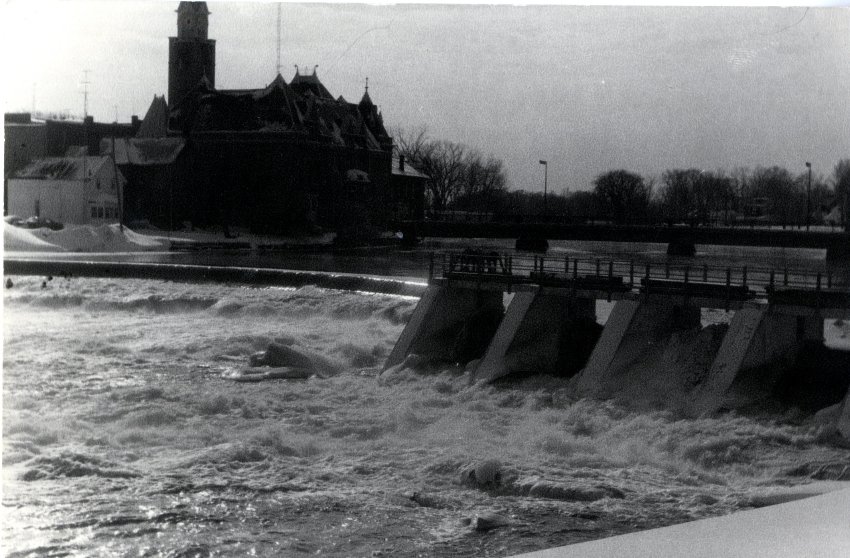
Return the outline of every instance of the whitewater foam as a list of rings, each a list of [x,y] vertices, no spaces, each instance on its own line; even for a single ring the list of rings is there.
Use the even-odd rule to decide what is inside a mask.
[[[323,552],[335,556],[366,555],[377,549],[390,555],[511,553],[729,512],[747,505],[754,494],[841,473],[835,464],[848,461],[848,449],[833,445],[821,425],[784,417],[726,415],[686,421],[672,411],[631,406],[617,401],[575,400],[565,379],[536,377],[503,386],[468,385],[469,371],[454,367],[402,367],[391,374],[377,373],[416,302],[404,298],[314,289],[282,290],[136,280],[73,279],[68,283],[84,303],[49,307],[38,304],[58,282],[43,292],[38,279],[21,279],[4,296],[4,504],[9,518],[2,530],[12,552],[46,548],[86,555],[124,555],[145,550],[178,553],[204,545],[211,552],[240,555],[248,545],[264,555]],[[250,356],[274,343],[295,348],[334,365],[336,373],[297,381],[234,382],[227,378],[250,364]],[[173,312],[120,304],[129,300],[214,300],[206,309],[186,305]],[[492,513],[511,521],[484,536],[472,526]],[[486,481],[480,486],[462,481],[471,468]],[[667,352],[688,356],[687,338]]]

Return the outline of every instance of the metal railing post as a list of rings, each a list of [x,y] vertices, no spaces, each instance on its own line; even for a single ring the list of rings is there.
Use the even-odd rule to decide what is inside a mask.
[[[704,264],[703,267],[703,282],[707,282],[708,280],[708,268],[707,264]]]
[[[630,260],[630,274],[629,285],[630,289],[634,289],[634,260]]]
[[[746,287],[747,285],[747,266],[743,266],[742,275],[742,286]]]
[[[429,283],[433,280],[434,272],[434,253],[432,250],[429,254]]]

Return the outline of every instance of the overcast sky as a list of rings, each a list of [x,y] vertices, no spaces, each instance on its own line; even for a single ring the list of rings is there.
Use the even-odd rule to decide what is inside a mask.
[[[667,168],[686,167],[730,170],[736,166],[780,165],[801,173],[810,160],[816,172],[828,174],[839,159],[850,155],[850,8],[732,8],[540,6],[389,6],[284,4],[282,8],[282,75],[290,81],[296,64],[318,68],[318,74],[332,94],[357,102],[368,75],[371,95],[389,125],[427,126],[433,137],[457,141],[504,159],[512,187],[542,191],[544,174],[538,160],[549,160],[549,186],[553,191],[589,189],[595,176],[609,169],[622,168],[657,177]],[[83,112],[83,70],[89,69],[89,112],[99,121],[128,121],[131,114],[143,116],[154,95],[167,92],[168,37],[176,34],[176,2],[42,2],[7,0],[3,6],[4,110],[38,109]],[[217,40],[216,86],[220,88],[259,88],[272,81],[276,72],[276,4],[264,3],[210,3],[210,38]]]

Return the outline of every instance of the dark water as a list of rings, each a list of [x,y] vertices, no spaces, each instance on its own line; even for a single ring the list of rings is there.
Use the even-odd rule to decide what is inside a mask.
[[[293,251],[226,250],[189,252],[140,252],[116,254],[89,254],[67,253],[46,255],[41,253],[12,253],[16,257],[106,261],[117,261],[273,268],[314,271],[327,271],[401,277],[427,278],[431,253],[472,247],[481,250],[531,256],[529,252],[516,252],[513,240],[467,239],[425,241],[415,248],[379,247]],[[790,248],[699,246],[694,257],[667,256],[665,244],[590,242],[584,241],[553,241],[545,257],[552,259],[567,257],[592,257],[634,260],[638,265],[643,263],[700,266],[740,267],[745,266],[781,269],[803,269],[813,273],[830,273],[839,278],[850,279],[850,261],[826,262],[825,250]]]

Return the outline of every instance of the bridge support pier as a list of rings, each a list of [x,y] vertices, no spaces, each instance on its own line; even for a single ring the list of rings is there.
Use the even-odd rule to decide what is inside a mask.
[[[669,242],[667,248],[667,255],[674,256],[678,256],[691,257],[695,255],[696,251],[695,244],[691,238],[678,238]]]
[[[525,235],[517,238],[515,242],[515,249],[521,251],[528,251],[545,253],[549,247],[549,241],[544,237],[529,235]]]
[[[621,300],[616,303],[606,323],[601,336],[592,353],[585,368],[576,379],[575,392],[582,396],[604,396],[620,382],[630,366],[638,362],[646,352],[672,335],[676,331],[700,328],[700,307],[676,305],[672,301],[659,299],[647,301]]]
[[[818,316],[809,317],[784,315],[772,312],[768,308],[744,308],[736,312],[706,378],[696,391],[688,408],[688,414],[696,416],[745,403],[755,394],[773,389],[783,372],[792,366],[804,342],[823,342],[823,319]]]
[[[571,375],[582,368],[598,337],[600,326],[596,323],[595,310],[595,299],[576,298],[566,294],[549,294],[541,292],[537,287],[516,292],[499,327],[475,372],[474,380],[490,382],[513,373],[526,373],[562,375]]]
[[[827,247],[826,256],[826,261],[843,261],[850,260],[850,242],[836,242]]]
[[[426,356],[430,359],[464,364],[470,360],[480,358],[501,320],[504,310],[501,291],[485,291],[472,288],[461,288],[438,283],[430,285],[417,305],[411,318],[386,362],[384,369],[400,364],[410,353]]]

